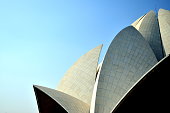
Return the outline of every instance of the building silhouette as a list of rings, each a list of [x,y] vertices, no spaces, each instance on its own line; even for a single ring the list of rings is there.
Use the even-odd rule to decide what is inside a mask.
[[[101,49],[103,45],[100,45],[86,53],[86,54],[80,57],[70,68],[65,74],[56,89],[52,89],[36,85],[33,86],[35,93],[39,110],[40,113],[109,113],[137,113],[158,112],[169,111],[167,103],[170,101],[167,101],[169,97],[168,91],[169,87],[168,74],[168,67],[170,67],[170,60],[169,56],[170,52],[170,11],[162,9],[159,9],[158,16],[152,11],[151,11],[141,17],[129,26],[120,31],[115,37],[111,43],[102,62],[98,64]]]

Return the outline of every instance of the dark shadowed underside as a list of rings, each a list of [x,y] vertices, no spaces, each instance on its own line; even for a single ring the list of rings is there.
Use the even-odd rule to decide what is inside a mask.
[[[34,89],[36,97],[39,110],[40,113],[68,113],[65,109],[49,96],[37,88],[35,86]]]
[[[132,89],[123,99],[113,111],[112,113],[156,113],[161,112],[159,113],[168,112],[166,113],[170,112],[168,104],[169,104],[170,97],[169,90],[169,77],[168,77],[170,74],[169,75],[170,63],[170,56],[168,56],[164,59],[156,66],[143,77]]]

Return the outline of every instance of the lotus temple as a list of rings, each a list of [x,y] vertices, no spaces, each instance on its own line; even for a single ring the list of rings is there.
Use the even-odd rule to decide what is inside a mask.
[[[166,113],[170,112],[169,106],[170,98],[170,78],[169,80],[170,72],[170,26],[170,10],[160,9],[158,12],[151,11],[145,14],[138,19],[133,23],[120,31],[114,38],[109,46],[107,51],[102,61],[103,62],[99,62],[100,53],[103,45],[99,45],[82,56],[70,67],[61,80],[59,84],[56,89],[51,89],[43,86],[35,85],[33,86],[37,102],[39,113]]]

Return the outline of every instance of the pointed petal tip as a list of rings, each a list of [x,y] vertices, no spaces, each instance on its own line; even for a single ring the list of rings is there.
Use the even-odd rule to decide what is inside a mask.
[[[127,30],[125,29],[131,30],[129,29],[133,30],[138,31],[134,26],[131,25],[126,27],[121,31]]]
[[[35,89],[39,89],[40,90],[44,88],[47,88],[42,86],[37,85],[33,85],[34,90]]]
[[[33,84],[33,88],[36,88],[36,85]]]
[[[153,10],[148,11],[150,12],[154,12],[155,14],[155,11]]]
[[[152,14],[156,15],[155,11],[154,10],[150,10],[147,14]]]
[[[102,48],[103,46],[103,44],[98,45],[96,48],[99,48],[97,47]]]
[[[40,87],[37,85],[33,85],[33,89],[35,90],[39,89],[40,91]]]
[[[38,88],[40,86],[33,84],[34,89],[35,88]]]

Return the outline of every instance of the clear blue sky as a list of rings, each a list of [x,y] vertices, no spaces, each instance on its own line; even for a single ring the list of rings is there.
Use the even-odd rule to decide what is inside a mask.
[[[170,0],[98,0],[0,0],[0,113],[37,113],[38,111],[36,100],[32,86],[34,84],[40,85],[52,88],[56,88],[59,81],[69,67],[82,55],[100,44],[105,44],[101,55],[103,58],[108,46],[116,34],[122,29],[130,24],[144,14],[151,10],[157,10],[160,8],[170,10]]]

